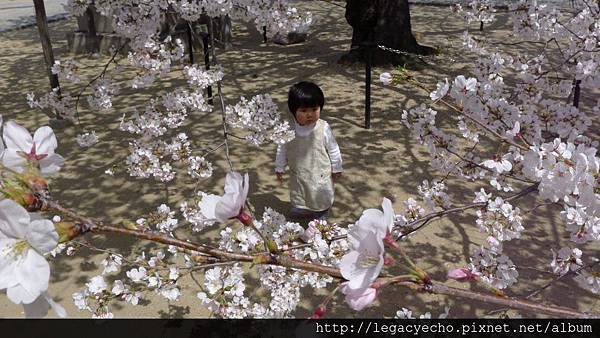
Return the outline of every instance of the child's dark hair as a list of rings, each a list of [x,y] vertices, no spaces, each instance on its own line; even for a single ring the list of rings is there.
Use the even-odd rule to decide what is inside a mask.
[[[295,116],[298,108],[307,107],[314,107],[318,106],[322,109],[324,105],[324,96],[323,92],[319,86],[314,83],[310,82],[303,81],[293,85],[290,89],[288,95],[288,107],[291,113]]]

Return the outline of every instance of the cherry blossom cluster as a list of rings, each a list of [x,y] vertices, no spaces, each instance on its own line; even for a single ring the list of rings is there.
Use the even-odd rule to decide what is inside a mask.
[[[52,73],[70,82],[77,83],[82,80],[77,76],[77,72],[79,68],[78,63],[73,60],[67,60],[63,62],[56,60],[54,64],[51,68]]]
[[[147,39],[142,48],[134,49],[128,55],[128,59],[133,66],[142,70],[140,74],[133,79],[132,84],[132,88],[142,88],[154,82],[157,77],[161,77],[170,72],[173,63],[180,61],[184,55],[184,45],[180,39],[173,40],[170,35],[162,41],[157,41],[158,38]]]
[[[123,257],[117,254],[110,253],[102,262],[105,267],[101,274],[90,278],[83,289],[73,294],[72,298],[77,308],[91,313],[93,318],[114,318],[111,307],[115,301],[123,301],[134,306],[138,305],[140,300],[146,297],[145,292],[150,290],[170,301],[177,301],[182,293],[176,282],[180,277],[180,268],[170,261],[178,256],[178,251],[170,247],[166,254],[161,249],[153,255],[147,256],[145,251],[132,262],[124,262]],[[193,263],[189,255],[185,255],[186,267],[192,267]],[[127,267],[124,276],[119,272]],[[126,277],[121,279],[116,278],[116,275]]]
[[[35,94],[31,93],[27,94],[27,102],[31,108],[37,108],[43,110],[49,110],[54,116],[60,116],[64,118],[73,119],[75,115],[74,101],[72,97],[65,93],[58,94],[58,88],[55,89],[47,93],[36,99]]]
[[[493,249],[488,249],[484,247],[481,247],[474,250],[474,251],[471,255],[469,266],[472,273],[479,277],[482,281],[497,289],[504,289],[517,282],[518,272],[513,262],[506,256]]]
[[[524,228],[522,225],[522,219],[519,208],[515,208],[509,203],[504,201],[500,196],[492,200],[484,200],[484,198],[480,198],[480,196],[485,194],[484,190],[481,195],[476,198],[476,201],[486,202],[486,208],[482,210],[478,210],[476,223],[479,227],[479,231],[486,232],[499,241],[509,241],[515,238],[519,238]]]
[[[279,318],[292,316],[299,302],[301,288],[308,286],[316,289],[323,288],[333,281],[330,276],[272,265],[264,264],[257,268],[261,277],[259,286],[271,293],[268,305],[254,303],[244,294],[245,288],[240,288],[239,284],[244,279],[242,271],[237,265],[230,267],[218,267],[205,271],[205,283],[207,292],[202,292],[197,295],[204,306],[220,317],[227,318]],[[346,230],[335,224],[329,224],[325,221],[311,221],[306,229],[295,223],[286,221],[284,216],[267,207],[261,220],[255,220],[253,224],[256,230],[246,227],[236,230],[228,226],[220,232],[219,248],[229,252],[254,253],[264,251],[265,239],[279,250],[286,250],[289,256],[301,260],[328,266],[337,266],[340,256],[348,250],[346,241],[342,239],[333,240],[346,234]],[[210,214],[203,219],[211,219],[210,203],[205,201],[205,211]],[[257,231],[263,234],[263,239]]]
[[[117,84],[111,79],[104,78],[98,80],[93,84],[92,89],[93,94],[87,97],[88,103],[91,109],[100,111],[107,110],[113,107],[112,98],[118,94],[119,89]]]
[[[500,53],[494,46],[494,42],[464,32],[464,46],[477,55],[473,71],[476,77],[457,76],[453,81],[441,80],[429,95],[434,104],[443,104],[458,113],[457,119],[458,135],[444,133],[436,127],[437,111],[423,104],[403,113],[403,119],[414,138],[426,146],[432,156],[431,164],[434,168],[470,179],[486,179],[492,187],[501,192],[514,191],[513,185],[516,181],[536,183],[540,197],[563,206],[562,216],[573,241],[580,243],[598,239],[598,210],[599,206],[597,142],[587,135],[592,120],[579,106],[575,87],[584,90],[598,87],[598,41],[600,10],[597,3],[589,3],[579,8],[575,15],[567,17],[560,15],[558,10],[534,1],[520,1],[510,6],[515,35],[523,39],[545,41],[546,45],[538,54],[531,55],[521,54],[511,55]],[[481,230],[489,233],[488,242],[490,249],[480,248],[471,259],[472,273],[483,276],[482,280],[498,288],[506,287],[516,281],[517,273],[509,259],[502,255],[502,241],[518,238],[524,229],[519,210],[499,196],[494,199],[482,189],[473,203],[485,203],[485,208],[477,212],[477,223]],[[553,261],[552,268],[557,274],[569,271],[567,262],[575,262],[581,267],[581,250],[563,248]],[[482,138],[491,138],[502,144],[491,157],[484,152],[474,152]],[[593,274],[577,269],[579,282],[596,290]],[[558,60],[547,58],[546,49],[552,40],[558,47],[561,56]],[[517,82],[512,88],[503,81],[510,74],[517,76]],[[394,83],[394,76],[386,73],[381,82]],[[461,148],[457,147],[459,136],[471,143]],[[464,12],[467,22],[474,20],[474,14]]]
[[[257,95],[248,100],[242,96],[240,102],[233,106],[227,106],[225,112],[227,121],[231,126],[249,131],[251,133],[245,137],[253,145],[258,146],[268,141],[271,141],[277,144],[284,144],[290,141],[294,138],[294,132],[290,129],[289,122],[281,120],[281,115],[276,105],[272,100],[270,95]]]
[[[185,76],[187,79],[189,84],[195,86],[199,88],[204,89],[214,84],[223,79],[223,72],[222,68],[218,64],[213,70],[207,70],[200,68],[196,65],[190,66],[185,66],[183,71]]]
[[[206,104],[201,91],[190,92],[183,90],[177,90],[157,99],[153,99],[142,114],[134,112],[130,120],[126,120],[124,115],[120,125],[120,129],[140,137],[129,142],[130,154],[127,158],[127,169],[131,176],[148,178],[153,177],[161,181],[170,181],[176,176],[171,161],[179,161],[188,166],[188,173],[194,178],[211,176],[212,166],[202,156],[192,155],[191,144],[186,133],[180,132],[169,140],[164,140],[168,134],[169,130],[175,130],[181,127],[190,111],[210,111],[211,107]]]
[[[493,1],[489,0],[475,0],[468,3],[468,9],[464,9],[461,4],[457,4],[453,5],[452,10],[461,15],[462,15],[467,23],[476,22],[489,23],[493,22],[495,18],[495,14],[496,10],[493,5]]]

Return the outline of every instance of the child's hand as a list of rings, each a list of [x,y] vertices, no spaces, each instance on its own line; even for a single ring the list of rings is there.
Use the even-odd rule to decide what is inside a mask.
[[[337,173],[332,173],[332,178],[334,182],[338,181],[342,175],[342,172],[335,172]]]
[[[277,180],[281,183],[283,183],[284,180],[283,175],[285,173],[280,172],[276,172]]]

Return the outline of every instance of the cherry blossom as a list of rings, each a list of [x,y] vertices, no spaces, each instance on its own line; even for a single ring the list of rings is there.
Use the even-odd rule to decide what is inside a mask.
[[[64,162],[64,158],[54,152],[57,146],[57,140],[51,128],[46,126],[37,129],[33,137],[33,139],[26,129],[12,121],[8,121],[4,126],[3,133],[3,137],[6,147],[4,155],[2,159],[4,165],[17,171],[22,172],[27,164],[39,168],[42,175],[49,175],[57,173]]]
[[[391,201],[387,198],[383,198],[382,207],[383,211],[376,209],[368,209],[364,211],[353,229],[353,233],[368,231],[373,231],[382,239],[391,231],[394,221],[395,216]]]
[[[446,95],[449,89],[449,84],[447,79],[445,79],[445,82],[438,82],[437,85],[436,90],[430,93],[430,97],[432,101],[436,101],[440,99]]]
[[[43,255],[49,252],[58,245],[58,236],[52,222],[48,220],[31,220],[29,215],[25,209],[12,200],[5,199],[0,202],[0,244],[2,255],[0,259],[0,289],[6,289],[7,296],[15,304],[31,304],[43,293],[47,290],[50,273],[50,267]]]
[[[345,300],[349,307],[356,311],[359,311],[369,305],[375,300],[376,296],[376,289],[368,287],[363,289],[353,289],[348,286],[348,282],[343,283],[340,290],[345,296]]]
[[[200,207],[205,217],[209,219],[214,219],[222,223],[231,218],[240,218],[240,220],[245,219],[244,217],[249,217],[243,211],[244,206],[248,192],[249,186],[249,178],[247,172],[242,178],[241,174],[232,171],[227,174],[225,182],[225,194],[221,196],[217,195],[208,195],[203,198]]]
[[[383,266],[384,260],[383,255],[384,251],[384,247],[382,239],[378,233],[376,228],[368,229],[361,228],[358,225],[349,232],[349,240],[351,244],[351,250],[340,259],[340,271],[343,277],[349,281],[347,287],[354,290],[367,288],[378,276]]]

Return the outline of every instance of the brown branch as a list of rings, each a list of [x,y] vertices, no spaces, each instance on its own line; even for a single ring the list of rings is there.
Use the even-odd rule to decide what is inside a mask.
[[[446,295],[469,299],[485,303],[501,305],[506,307],[537,313],[543,314],[559,318],[598,318],[600,314],[580,312],[569,308],[542,304],[533,302],[526,300],[517,299],[510,297],[501,297],[489,294],[485,294],[468,290],[450,287],[440,283],[432,283],[427,290],[433,293]]]
[[[228,252],[203,245],[177,239],[170,237],[166,234],[127,229],[117,226],[100,223],[85,217],[81,216],[74,212],[61,206],[55,202],[45,200],[45,209],[60,212],[86,222],[92,232],[102,232],[115,233],[175,246],[185,249],[205,253],[228,261],[251,262],[257,264],[275,265],[325,274],[343,280],[340,270],[335,267],[316,264],[295,259],[285,254],[273,254],[264,252],[253,255]],[[485,303],[499,305],[531,312],[545,314],[557,317],[569,317],[584,318],[600,316],[596,314],[579,312],[572,309],[546,305],[508,297],[502,297],[451,287],[429,280],[424,282],[415,280],[413,276],[395,276],[393,277],[380,277],[373,283],[379,287],[395,284],[407,286],[418,290],[474,300]],[[509,198],[515,199],[537,189],[536,184]],[[448,210],[436,214],[448,212]]]

